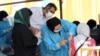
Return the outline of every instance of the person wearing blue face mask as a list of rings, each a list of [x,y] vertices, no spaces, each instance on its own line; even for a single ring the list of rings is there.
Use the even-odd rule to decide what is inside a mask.
[[[41,31],[41,39],[42,41],[40,45],[40,50],[41,56],[69,56],[69,53],[68,55],[69,51],[69,45],[70,37],[71,39],[73,35],[74,37],[76,33],[76,25],[67,21],[62,19],[58,19],[57,17],[54,17],[50,19],[46,22],[46,25],[42,26]]]

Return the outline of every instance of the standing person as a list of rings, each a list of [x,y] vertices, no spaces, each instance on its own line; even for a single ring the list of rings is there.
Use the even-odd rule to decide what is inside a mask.
[[[55,17],[51,19],[50,19],[45,23],[47,24],[43,26],[41,30],[42,41],[40,45],[40,48],[41,56],[70,56],[68,55],[69,49],[68,51],[69,47],[69,38],[70,38],[76,34],[76,25],[69,22],[61,19],[61,20]]]
[[[14,24],[14,19],[8,15],[9,14],[5,11],[3,10],[1,11],[0,12],[2,13],[2,17],[4,15],[7,17],[4,17],[3,21],[8,21],[11,27],[12,26],[13,28]],[[6,13],[7,13],[7,14],[6,15]]]
[[[49,3],[44,7],[34,7],[30,8],[33,14],[32,15],[31,20],[30,18],[30,23],[33,28],[34,32],[35,33],[39,31],[40,31],[41,28],[43,24],[45,24],[46,21],[53,16],[53,15],[57,9],[56,5],[53,3]]]
[[[30,29],[30,25],[29,21],[30,17],[32,14],[31,10],[28,9],[28,8],[25,8],[21,9],[15,13],[14,20],[14,24],[15,22],[12,35],[13,37],[13,44],[14,48],[15,56],[35,56],[36,50],[37,44],[36,46],[38,39],[37,37],[39,37],[39,34],[35,35],[33,35],[32,31]]]
[[[93,19],[89,19],[91,20],[88,20],[87,24],[90,28],[91,29],[97,29],[97,24],[95,20]]]
[[[95,40],[90,37],[90,29],[88,25],[83,23],[80,23],[77,28],[77,35],[73,38],[73,43],[71,44],[71,55],[70,56],[80,56],[80,53],[81,51],[80,50],[82,47],[92,47],[92,46],[96,46],[96,43]],[[85,51],[82,53],[82,56],[89,56],[89,51]],[[91,50],[91,56],[96,56],[96,54],[94,50]],[[78,51],[76,51],[78,49]],[[83,43],[84,43],[84,44]],[[83,45],[82,44],[83,44]],[[81,45],[82,45],[82,46]],[[81,46],[81,47],[80,46]],[[79,47],[80,47],[80,48]]]
[[[78,26],[78,24],[80,24],[80,22],[76,20],[71,23],[77,24],[75,25]]]
[[[5,11],[0,11],[0,56],[7,56],[1,52],[5,51],[5,54],[6,53],[10,52],[8,51],[9,52],[6,51],[5,50],[6,48],[11,47],[11,34],[12,26],[10,26],[9,22],[4,20],[8,15],[9,14]]]
[[[11,34],[12,34],[13,23],[12,23],[13,21],[11,21],[13,19],[9,17],[8,13],[5,11],[4,10],[0,11],[0,14],[1,16],[0,17],[2,19],[2,23],[1,24],[2,27],[1,28],[6,28],[5,30],[5,32],[9,32],[5,34],[7,35],[8,39],[7,39],[8,42],[11,45],[12,37],[11,37]],[[4,27],[4,24],[3,23],[5,23],[5,27]],[[8,28],[6,28],[7,26]],[[8,26],[9,26],[9,27]],[[4,34],[4,33],[3,33]]]

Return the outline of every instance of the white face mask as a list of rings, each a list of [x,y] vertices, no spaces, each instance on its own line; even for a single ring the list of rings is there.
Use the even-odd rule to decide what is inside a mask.
[[[7,18],[3,18],[3,21],[8,21],[8,19]]]
[[[53,15],[54,14],[49,11],[50,12],[46,13],[46,18],[51,18]]]
[[[60,30],[61,29],[57,30],[54,30],[54,32],[59,32]]]

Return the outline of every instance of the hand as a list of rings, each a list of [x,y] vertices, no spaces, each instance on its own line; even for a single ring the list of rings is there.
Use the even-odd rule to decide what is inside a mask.
[[[40,31],[40,30],[31,26],[29,29],[34,33],[32,34],[34,34]]]
[[[59,46],[64,46],[66,44],[67,40],[63,39],[59,42]]]
[[[73,36],[71,34],[69,37],[69,42],[70,42]]]
[[[36,32],[35,35],[38,39],[41,37],[41,32],[39,31],[40,32]]]

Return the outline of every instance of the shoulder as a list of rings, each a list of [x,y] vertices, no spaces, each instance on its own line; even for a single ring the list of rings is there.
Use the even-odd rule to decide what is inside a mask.
[[[96,44],[95,40],[94,39],[90,37],[87,41],[88,43],[89,41],[91,45],[95,46]]]
[[[36,10],[41,10],[43,8],[41,7],[31,7],[30,9],[31,11]]]
[[[61,23],[72,23],[67,20],[61,19],[60,19]]]
[[[9,23],[10,22],[5,21],[1,21],[3,22],[0,22],[0,27],[5,27],[6,28],[11,27]]]
[[[76,26],[76,25],[69,21],[68,20],[60,19],[62,25],[71,25]]]
[[[25,30],[28,28],[22,24],[18,24],[14,26],[13,29],[18,30],[20,31]]]
[[[41,29],[43,32],[43,30],[47,30],[47,26],[45,25],[43,25]]]

